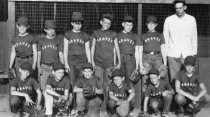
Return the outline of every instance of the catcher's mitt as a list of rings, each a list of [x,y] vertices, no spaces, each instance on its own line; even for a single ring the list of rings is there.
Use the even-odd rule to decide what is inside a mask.
[[[132,73],[130,77],[130,81],[132,81],[134,83],[138,82],[141,78],[142,76],[138,69],[135,69]]]
[[[84,87],[83,88],[83,94],[85,98],[90,99],[95,97],[96,95],[95,91],[95,87],[92,87],[90,84]]]
[[[164,77],[166,76],[168,71],[168,67],[164,65],[161,65],[159,69],[160,77],[166,78]]]
[[[121,116],[122,117],[124,117],[128,115],[130,110],[129,111],[130,107],[128,106],[130,106],[129,102],[126,101],[124,102],[116,108],[117,114]]]

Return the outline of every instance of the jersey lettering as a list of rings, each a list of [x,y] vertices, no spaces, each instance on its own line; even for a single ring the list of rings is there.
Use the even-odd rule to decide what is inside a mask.
[[[80,39],[76,38],[78,39],[73,39],[68,41],[69,44],[75,43],[79,43],[84,44],[84,41],[81,39]]]
[[[121,39],[117,42],[119,42],[119,44],[125,42],[127,42],[133,45],[134,45],[134,41],[128,38],[124,38],[126,39]]]

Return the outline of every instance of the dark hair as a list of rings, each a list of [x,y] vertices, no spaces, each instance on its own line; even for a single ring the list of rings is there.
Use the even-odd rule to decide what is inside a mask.
[[[176,0],[173,2],[174,6],[178,3],[183,3],[183,6],[186,6],[186,1],[184,0]]]

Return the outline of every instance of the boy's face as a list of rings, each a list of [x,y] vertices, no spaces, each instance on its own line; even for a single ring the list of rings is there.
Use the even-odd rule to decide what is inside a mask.
[[[47,28],[49,29],[44,29],[45,33],[46,31],[47,36],[52,37],[56,36],[55,35],[55,29],[51,28]]]
[[[176,13],[178,17],[184,16],[183,15],[187,7],[182,3],[176,3],[175,6]]]
[[[117,87],[121,87],[124,80],[124,77],[119,76],[115,76],[113,79],[114,82]]]
[[[153,22],[149,22],[147,23],[146,24],[149,32],[150,31],[155,31],[155,29],[157,25],[157,23]]]
[[[131,31],[133,27],[133,23],[131,22],[123,22],[122,25],[123,26],[125,31],[128,32],[130,32]]]
[[[63,78],[64,74],[64,69],[60,69],[52,72],[55,77],[56,80],[59,81]]]
[[[80,31],[82,27],[82,22],[80,21],[76,21],[78,22],[72,22],[71,25],[73,26],[73,30],[78,31]]]
[[[84,77],[88,79],[92,77],[93,71],[92,69],[85,69],[81,72],[83,73]]]
[[[149,75],[151,83],[155,85],[157,84],[160,78],[159,75],[155,74],[151,74]]]
[[[102,30],[108,30],[110,28],[111,24],[111,20],[107,19],[108,18],[104,18],[100,21],[101,27],[102,25]]]
[[[30,26],[21,25],[17,25],[17,28],[20,34],[22,34],[26,33],[26,32],[29,27]]]
[[[188,65],[185,66],[186,71],[188,74],[193,73],[195,69],[194,66]]]
[[[30,74],[31,73],[27,70],[24,70],[20,68],[19,69],[20,75],[20,79],[23,81],[25,81],[28,77]]]

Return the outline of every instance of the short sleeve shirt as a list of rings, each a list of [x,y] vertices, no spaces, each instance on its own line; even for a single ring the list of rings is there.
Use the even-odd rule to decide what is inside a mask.
[[[157,32],[148,32],[144,34],[143,34],[140,39],[140,43],[143,47],[143,51],[146,52],[160,51],[161,50],[160,46],[163,44],[165,44],[165,40],[163,36],[164,35]]]
[[[113,92],[114,96],[120,99],[124,99],[123,100],[127,99],[129,95],[129,91],[132,90],[132,87],[130,83],[128,82],[123,82],[123,84],[121,88],[119,88],[115,85],[113,81],[112,81],[109,86],[109,92]]]
[[[95,31],[94,32],[92,36],[96,39],[96,40],[94,56],[94,59],[96,66],[107,67],[105,68],[113,66],[114,62],[114,40],[116,39],[117,35],[116,33],[110,30],[108,30],[104,31],[100,29]]]
[[[122,30],[119,34],[118,32],[117,38],[119,46],[120,52],[122,54],[134,54],[135,50],[135,46],[138,45],[139,45],[138,40],[138,35],[132,32],[126,33],[125,34]]]
[[[72,90],[70,89],[72,88],[70,83],[71,83],[69,78],[64,76],[61,80],[62,81],[56,81],[54,76],[52,75],[50,75],[47,81],[46,85],[50,85],[52,87],[54,91],[61,95],[64,95],[65,88],[66,89]]]
[[[77,81],[75,85],[76,86],[80,88],[84,88],[85,87],[90,86],[94,87],[98,89],[102,89],[102,83],[99,77],[95,76],[93,76],[93,77],[88,79],[83,77],[82,77],[79,79]]]
[[[26,93],[27,94],[31,97],[32,97],[33,91],[39,89],[37,88],[41,88],[40,87],[37,81],[33,78],[29,77],[29,78],[24,81],[23,81],[19,78],[17,78],[13,79],[11,83],[11,87],[15,87],[18,92]]]
[[[199,88],[199,84],[202,82],[199,80],[199,76],[198,75],[194,73],[192,76],[193,77],[188,77],[185,71],[180,71],[176,74],[175,79],[179,81],[180,81],[180,88],[185,91],[194,95],[197,95]]]
[[[160,79],[159,82],[159,84],[160,82],[159,87],[155,87],[155,85],[151,84],[150,83],[146,90],[145,96],[148,97],[162,97],[162,92],[166,90],[170,90],[171,92],[172,89],[169,83],[166,81],[162,79]]]
[[[24,57],[28,56],[33,55],[33,50],[32,45],[35,44],[36,44],[36,40],[31,34],[27,34],[29,35],[23,36],[16,35],[12,38],[11,42],[12,44],[15,48],[16,56]]]
[[[41,51],[41,63],[47,64],[51,64],[59,62],[59,52],[62,52],[62,48],[63,50],[62,46],[61,41],[55,37],[56,38],[50,39],[48,39],[45,37],[41,39],[38,44],[38,51]]]
[[[89,35],[88,35],[84,32],[80,32],[76,33],[71,30],[69,32],[68,30],[65,34],[65,37],[68,41],[68,58],[71,63],[71,61],[80,62],[87,62],[87,58],[86,54],[85,43],[89,41],[90,41],[90,39]]]

